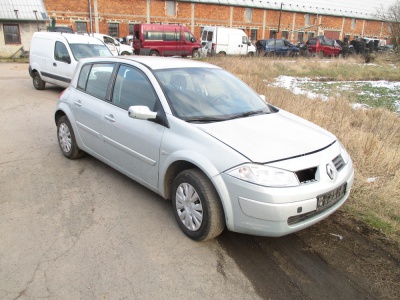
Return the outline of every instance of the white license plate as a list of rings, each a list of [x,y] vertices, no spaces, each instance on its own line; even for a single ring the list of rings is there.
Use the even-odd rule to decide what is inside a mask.
[[[333,190],[324,194],[317,196],[317,211],[322,211],[338,202],[345,194],[346,192],[347,183],[345,183]]]

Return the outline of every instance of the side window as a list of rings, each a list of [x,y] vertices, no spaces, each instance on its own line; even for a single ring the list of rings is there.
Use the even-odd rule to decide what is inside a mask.
[[[63,62],[67,62],[67,63],[71,61],[70,56],[66,47],[63,42],[56,41],[55,46],[54,52],[54,56],[55,60]]]
[[[114,64],[106,63],[108,64],[93,64],[93,65],[90,71],[86,86],[86,91],[92,95],[101,99],[106,99],[106,96],[109,83],[114,67]]]
[[[209,31],[207,35],[207,41],[210,42],[212,41],[213,35],[213,31]]]
[[[115,43],[114,44],[114,39],[113,39],[109,37],[104,36],[104,38],[103,36],[104,42],[105,44],[109,44],[114,45]]]
[[[90,64],[89,64],[82,67],[81,70],[78,81],[78,88],[84,90],[86,89],[86,85],[88,78],[90,70],[92,65]]]
[[[188,32],[184,32],[184,36],[186,41],[188,42],[192,42],[192,38],[194,41],[196,40],[194,36],[190,33]]]
[[[112,101],[116,105],[122,108],[127,110],[131,106],[139,105],[140,106],[146,106],[150,108],[150,110],[154,110],[155,105],[157,100],[156,94],[153,88],[146,75],[139,70],[134,68],[122,65],[119,69],[118,72],[114,88]]]

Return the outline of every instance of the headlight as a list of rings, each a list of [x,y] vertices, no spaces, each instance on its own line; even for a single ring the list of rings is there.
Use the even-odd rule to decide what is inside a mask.
[[[274,187],[283,187],[298,186],[299,182],[296,175],[292,172],[284,170],[262,165],[252,164],[246,164],[234,168],[226,172],[229,175],[245,181],[265,186]]]
[[[339,142],[339,143],[341,147],[341,155],[345,164],[347,164],[349,162],[349,158],[350,158],[348,153],[340,141]]]

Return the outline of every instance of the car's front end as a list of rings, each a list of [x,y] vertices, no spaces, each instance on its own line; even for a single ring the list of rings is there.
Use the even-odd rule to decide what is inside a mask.
[[[236,167],[220,174],[220,178],[213,178],[222,186],[220,196],[226,201],[230,201],[232,208],[232,215],[227,217],[227,227],[232,231],[263,236],[280,236],[301,230],[322,220],[338,209],[348,198],[354,178],[354,171],[352,161],[342,146],[335,142],[326,149],[300,157],[270,164],[247,164]],[[293,164],[292,171],[289,171],[289,164]],[[301,170],[296,171],[297,163]],[[306,169],[301,169],[308,165]]]

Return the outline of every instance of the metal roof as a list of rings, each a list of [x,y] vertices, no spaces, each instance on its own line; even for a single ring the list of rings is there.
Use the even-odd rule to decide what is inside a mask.
[[[350,10],[342,9],[344,10],[325,7],[320,7],[302,4],[301,1],[298,1],[299,4],[291,4],[286,1],[286,3],[282,1],[270,0],[177,0],[181,2],[203,3],[207,3],[219,5],[239,6],[253,8],[257,8],[273,10],[281,10],[281,3],[283,4],[282,9],[283,11],[287,11],[314,14],[335,16],[353,18],[361,19],[382,20],[377,16],[359,11]]]
[[[49,20],[49,18],[44,5],[43,0],[0,0],[0,20],[11,20],[16,21],[14,20],[29,21],[34,20],[34,21],[38,20],[40,21]]]

